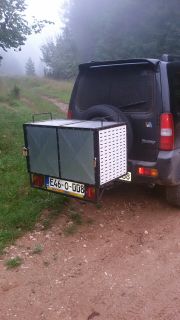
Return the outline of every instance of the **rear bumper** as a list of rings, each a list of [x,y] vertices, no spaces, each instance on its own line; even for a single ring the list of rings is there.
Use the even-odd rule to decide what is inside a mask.
[[[128,162],[128,170],[131,171],[132,175],[132,182],[149,184],[153,183],[166,186],[171,185],[176,185],[180,184],[180,149],[176,149],[178,150],[170,151],[160,151],[156,162],[146,162],[142,161],[130,160]],[[158,170],[158,177],[155,177],[139,176],[137,172],[137,168],[142,166],[142,167],[155,168]]]
[[[159,184],[168,185],[176,185],[180,184],[180,150],[178,149],[172,151],[166,152],[168,151],[160,151],[159,154],[157,162],[157,168],[159,172]]]

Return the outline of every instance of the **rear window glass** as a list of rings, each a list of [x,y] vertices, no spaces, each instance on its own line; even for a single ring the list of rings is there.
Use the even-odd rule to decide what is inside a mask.
[[[178,66],[170,66],[169,69],[169,80],[170,92],[171,106],[173,110],[171,110],[175,113],[179,113],[180,115],[180,65],[176,65]]]
[[[85,71],[84,70],[80,76],[76,96],[76,104],[81,110],[85,110],[90,107],[96,105],[106,104],[115,106],[124,111],[131,112],[145,112],[150,111],[152,106],[153,92],[154,75],[153,71],[149,69],[145,69],[144,66],[125,66],[117,67],[113,68],[99,68],[89,69]]]

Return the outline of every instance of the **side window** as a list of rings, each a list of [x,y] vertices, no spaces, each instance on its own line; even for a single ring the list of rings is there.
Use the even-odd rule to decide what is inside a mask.
[[[169,67],[169,79],[170,95],[172,111],[175,113],[180,115],[180,66],[173,66],[171,67],[173,68]]]

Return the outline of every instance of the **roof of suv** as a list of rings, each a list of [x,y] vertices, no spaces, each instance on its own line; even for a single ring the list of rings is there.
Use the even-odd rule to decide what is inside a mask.
[[[107,67],[111,67],[125,65],[138,65],[136,64],[145,65],[149,65],[153,68],[155,68],[159,65],[160,61],[159,59],[147,59],[144,58],[140,59],[131,59],[121,60],[103,61],[93,61],[88,63],[80,64],[79,67],[79,71],[84,70],[96,68]]]

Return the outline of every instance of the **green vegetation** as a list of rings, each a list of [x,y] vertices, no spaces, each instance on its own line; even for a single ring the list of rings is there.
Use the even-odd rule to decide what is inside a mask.
[[[10,269],[11,269],[19,267],[22,263],[22,259],[18,256],[17,257],[8,259],[5,263],[5,264],[9,270]]]
[[[74,223],[70,224],[64,229],[65,236],[66,235],[67,236],[75,234],[77,230],[77,225]]]
[[[83,220],[81,214],[74,209],[72,208],[71,207],[68,211],[68,217],[70,220],[68,224],[64,230],[64,232],[66,236],[73,235],[78,230],[78,226],[82,225],[83,224]]]
[[[41,244],[37,244],[34,248],[32,252],[32,254],[40,254],[43,250],[43,246]]]
[[[42,226],[43,224],[44,230],[45,230],[49,229],[51,226],[51,222],[49,217],[47,218],[42,221]]]
[[[56,98],[65,103],[69,102],[71,91],[72,91],[73,83],[69,81],[56,81],[48,79],[42,79],[34,77],[22,78],[24,77],[14,78],[10,78],[0,78],[0,103],[3,99],[3,102],[7,100],[11,92],[13,91],[14,87],[18,87],[20,96],[25,99],[25,105],[29,108],[31,112],[43,112],[50,111],[58,116],[58,109],[52,104],[46,101],[43,97],[46,96],[52,98]]]
[[[103,208],[102,207],[102,202],[101,204],[100,202],[96,204],[96,208],[99,209]]]
[[[20,97],[20,88],[16,85],[14,85],[14,86],[10,93],[10,99],[13,100],[21,98]]]
[[[0,78],[0,117],[1,121],[0,128],[0,214],[0,254],[4,247],[12,242],[26,231],[32,229],[34,225],[37,221],[43,209],[47,208],[51,209],[52,214],[57,215],[57,212],[60,212],[66,198],[56,194],[44,192],[39,190],[31,189],[29,183],[29,178],[26,167],[26,161],[22,154],[22,147],[24,143],[22,124],[26,122],[31,121],[33,112],[52,112],[57,117],[62,117],[64,116],[58,108],[47,101],[44,101],[41,96],[45,94],[53,97],[54,91],[61,100],[61,87],[62,89],[62,101],[64,96],[68,100],[70,93],[71,84],[68,83],[66,88],[65,82],[45,81],[34,78],[30,79],[6,79]],[[20,89],[20,99],[15,99],[11,93],[15,85]]]
[[[45,20],[37,20],[34,16],[32,25],[30,25],[25,16],[25,11],[27,7],[25,0],[2,0],[0,7],[0,48],[6,51],[11,48],[15,48],[15,49],[19,48],[24,45],[27,38],[29,36],[33,33],[39,33],[46,24],[52,24],[52,22]]]
[[[82,217],[81,214],[73,210],[69,210],[68,215],[72,222],[78,225],[82,225],[83,223]]]
[[[28,76],[35,76],[35,67],[34,63],[31,58],[29,58],[25,66],[26,74]]]

